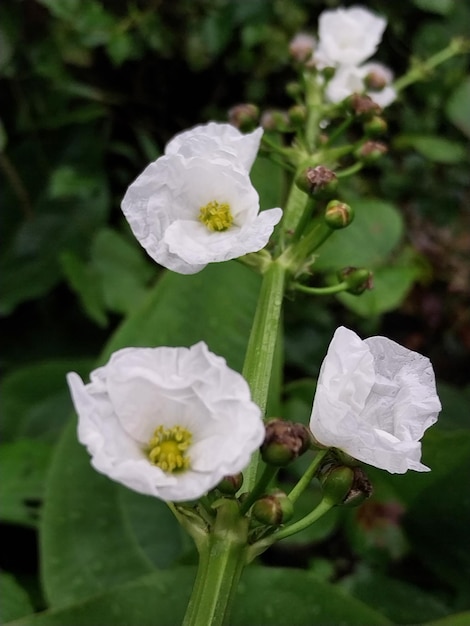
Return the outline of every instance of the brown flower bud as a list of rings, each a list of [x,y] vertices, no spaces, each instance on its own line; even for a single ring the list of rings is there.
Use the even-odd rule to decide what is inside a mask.
[[[376,141],[369,140],[360,146],[355,152],[355,156],[362,161],[368,163],[372,163],[379,159],[380,157],[388,151],[388,147],[384,143]]]
[[[289,52],[291,57],[296,61],[300,63],[303,63],[311,57],[316,44],[315,38],[311,35],[307,33],[299,33],[294,36],[289,45]]]
[[[317,194],[321,191],[324,192],[322,195],[332,194],[337,188],[337,176],[333,171],[324,166],[320,165],[315,167],[308,167],[297,177],[296,182],[297,186],[308,194]]]
[[[266,110],[261,116],[261,121],[260,121],[262,128],[269,131],[272,130],[282,132],[290,129],[290,124],[288,116],[285,111],[275,110]]]
[[[355,93],[350,96],[347,100],[347,102],[352,111],[358,116],[369,118],[376,115],[380,115],[382,109],[378,104],[374,102],[372,98],[367,95],[361,95]]]
[[[309,430],[302,424],[294,423],[280,419],[276,418],[269,420],[266,424],[266,434],[265,439],[261,447],[261,456],[266,463],[277,466],[283,466],[287,465],[309,449],[311,440]]]
[[[258,123],[259,115],[259,110],[257,106],[253,104],[248,103],[244,104],[238,104],[228,110],[228,119],[230,124],[243,131],[247,132],[253,130]]]

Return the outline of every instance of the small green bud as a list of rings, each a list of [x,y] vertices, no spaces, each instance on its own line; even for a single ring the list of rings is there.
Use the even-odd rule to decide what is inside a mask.
[[[347,292],[356,295],[360,295],[365,291],[373,288],[373,275],[371,271],[365,268],[348,267],[339,271],[337,275],[340,282],[347,282],[348,284]]]
[[[372,486],[366,474],[362,468],[358,467],[353,467],[354,477],[353,483],[349,492],[344,500],[343,504],[351,507],[358,506],[372,495]]]
[[[288,521],[292,518],[294,511],[294,507],[287,494],[280,490],[276,490],[264,496],[255,502],[252,508],[252,515],[260,522],[267,525],[280,525]]]
[[[274,131],[283,132],[290,130],[290,122],[287,114],[285,111],[277,110],[268,110],[262,113],[260,122],[263,129],[270,131]]]
[[[387,131],[388,127],[387,123],[383,117],[377,116],[373,116],[370,120],[366,121],[364,125],[364,131],[367,136],[372,136],[374,137],[384,135]]]
[[[347,227],[352,221],[354,217],[354,213],[352,208],[349,205],[338,200],[331,200],[327,205],[324,216],[325,221],[330,228],[335,229],[341,229]]]
[[[259,110],[257,106],[251,103],[239,104],[228,110],[228,119],[231,124],[242,131],[248,132],[254,129],[258,123],[259,115]]]
[[[289,464],[309,449],[311,441],[310,431],[304,425],[290,422],[275,418],[266,422],[266,433],[265,440],[261,447],[261,458],[268,464],[281,467]]]
[[[324,475],[320,477],[320,482],[322,483],[324,499],[327,499],[335,505],[339,505],[343,503],[351,490],[354,479],[354,472],[352,468],[345,466],[334,466],[328,469]]]
[[[384,154],[388,151],[388,147],[382,142],[374,141],[369,140],[360,146],[354,153],[357,159],[365,163],[373,163],[376,161]]]
[[[287,113],[290,121],[294,126],[300,126],[304,124],[307,116],[307,108],[303,105],[294,105],[289,109]]]
[[[324,78],[327,82],[331,80],[334,76],[336,72],[336,68],[332,67],[326,67],[321,70],[321,73]]]
[[[289,96],[295,100],[299,98],[303,95],[303,91],[302,87],[299,82],[294,81],[290,82],[286,85],[286,91]]]
[[[235,495],[241,487],[243,483],[243,473],[239,473],[234,475],[225,476],[222,480],[217,486],[217,488],[222,494],[227,495]]]
[[[325,166],[320,165],[315,167],[308,167],[300,173],[295,182],[298,187],[307,194],[314,194],[320,196],[320,197],[333,195],[337,187],[338,183],[337,177],[335,173]]]

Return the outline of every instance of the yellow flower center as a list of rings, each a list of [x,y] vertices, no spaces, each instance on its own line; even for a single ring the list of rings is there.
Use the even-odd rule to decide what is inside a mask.
[[[214,200],[202,207],[200,207],[200,212],[199,219],[210,231],[225,231],[233,224],[233,216],[230,209],[230,205],[227,203],[220,203]]]
[[[166,428],[159,426],[154,432],[153,436],[150,440],[147,453],[151,463],[159,467],[166,472],[181,472],[187,470],[190,465],[190,459],[185,455],[192,442],[192,435],[187,429],[177,426],[170,428]]]

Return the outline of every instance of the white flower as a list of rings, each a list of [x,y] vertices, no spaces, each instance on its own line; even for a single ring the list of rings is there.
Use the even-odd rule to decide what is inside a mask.
[[[389,105],[395,100],[397,95],[395,89],[390,85],[393,80],[393,75],[389,68],[379,63],[368,63],[358,67],[352,66],[342,66],[337,69],[334,76],[327,85],[326,92],[327,99],[331,102],[336,103],[340,102],[349,96],[354,93],[365,94],[371,97],[373,101],[383,108]]]
[[[420,439],[427,428],[436,422],[441,406],[436,392],[434,374],[429,359],[381,336],[372,337],[363,341],[351,330],[341,327],[336,330],[321,368],[310,421],[310,428],[315,438],[325,446],[339,448],[354,458],[392,473],[403,473],[410,469],[421,471],[430,470],[420,462],[421,448]]]
[[[320,15],[318,32],[319,44],[314,56],[315,60],[320,66],[337,65],[358,65],[374,54],[380,42],[386,26],[386,20],[360,6],[355,6],[348,8],[341,8],[325,11]]]
[[[243,135],[231,125],[210,123],[182,133],[168,143],[165,154],[149,165],[127,190],[121,206],[136,238],[154,260],[171,270],[184,274],[191,274],[202,270],[208,263],[226,261],[259,250],[265,246],[282,215],[281,209],[276,208],[259,213],[259,197],[250,180],[248,172],[258,149],[263,129],[259,129],[248,135]]]
[[[100,472],[136,491],[168,501],[183,501],[196,499],[217,485],[224,476],[238,473],[248,465],[251,455],[263,442],[265,431],[259,407],[252,402],[248,385],[242,376],[228,367],[224,359],[210,352],[205,343],[201,342],[189,348],[125,348],[114,353],[109,362],[91,373],[91,382],[85,385],[76,373],[69,373],[67,379],[79,418],[78,437],[90,452],[92,465]]]

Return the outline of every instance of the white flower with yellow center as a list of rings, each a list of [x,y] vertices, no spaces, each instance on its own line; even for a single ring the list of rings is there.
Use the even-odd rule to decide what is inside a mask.
[[[76,373],[69,373],[67,378],[78,417],[78,438],[90,452],[92,465],[100,472],[138,492],[174,502],[197,499],[218,484],[224,476],[238,473],[248,465],[251,455],[263,442],[265,431],[259,407],[252,402],[248,384],[242,376],[228,367],[224,359],[210,352],[205,343],[201,342],[189,348],[125,348],[114,353],[107,364],[91,372],[89,384],[84,384]]]
[[[436,392],[434,373],[429,359],[382,336],[371,337],[363,341],[352,331],[340,326],[336,331],[321,367],[310,422],[310,429],[317,441],[326,446],[340,449],[356,459],[393,473],[403,473],[410,469],[418,471],[429,471],[427,467],[420,462],[421,454],[420,440],[427,428],[436,422],[441,405]]]
[[[160,264],[178,273],[191,274],[200,271],[209,263],[230,260],[261,249],[267,244],[274,227],[281,220],[282,212],[279,207],[259,213],[259,197],[250,180],[248,172],[256,155],[262,133],[261,128],[246,136],[230,125],[211,123],[182,133],[169,142],[164,155],[149,165],[127,190],[121,206],[135,236],[150,256]]]

